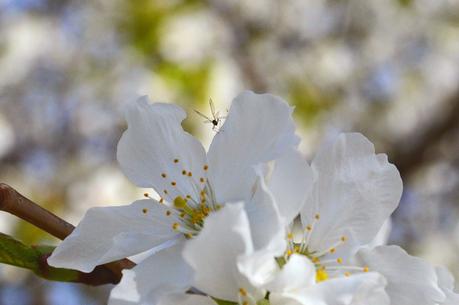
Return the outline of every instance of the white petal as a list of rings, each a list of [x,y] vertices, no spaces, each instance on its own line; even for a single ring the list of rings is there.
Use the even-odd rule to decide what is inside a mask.
[[[282,221],[278,208],[270,191],[267,187],[259,169],[257,169],[258,177],[253,198],[245,207],[249,220],[252,239],[255,249],[256,250],[264,249],[268,248],[279,256],[283,253],[286,247],[285,234],[285,225]]]
[[[61,242],[48,259],[48,263],[53,266],[74,269],[86,272],[92,271],[96,266],[140,253],[169,240],[177,238],[177,233],[172,230],[173,218],[166,216],[166,207],[153,200],[139,200],[130,205],[114,207],[100,207],[89,209],[83,219],[71,235]]]
[[[446,297],[445,301],[440,305],[455,305],[459,304],[459,294],[456,293],[450,290],[446,291],[445,292]]]
[[[313,223],[315,214],[320,214],[320,219],[315,223],[310,242],[310,249],[317,251],[325,251],[340,239],[343,235],[348,237],[348,247],[353,240],[355,247],[368,243],[372,240],[398,204],[402,190],[402,182],[398,171],[395,166],[389,163],[386,156],[381,154],[375,155],[373,144],[359,133],[341,134],[333,144],[322,148],[312,163],[315,179],[313,190],[304,207],[301,214],[302,220],[305,225]]]
[[[273,281],[274,277],[278,272],[279,266],[275,259],[277,256],[272,252],[264,249],[248,255],[239,256],[237,260],[237,266],[240,273],[250,282],[251,286],[260,288],[264,286]],[[260,298],[265,297],[261,293]]]
[[[434,268],[426,262],[419,258],[408,255],[404,250],[397,246],[380,246],[373,249],[365,248],[360,250],[357,254],[357,261],[362,265],[368,266],[370,270],[376,271],[380,273],[387,279],[388,283],[386,290],[390,297],[392,304],[403,305],[421,304],[426,305],[434,305],[444,300],[445,296],[437,284],[438,279]]]
[[[444,267],[437,267],[435,268],[438,279],[438,285],[439,285],[441,289],[448,290],[453,290],[455,285],[454,284],[454,278],[452,274]]]
[[[284,219],[286,225],[290,224],[299,213],[302,207],[305,203],[306,198],[312,186],[313,174],[309,165],[301,154],[301,153],[296,150],[291,150],[275,161],[274,168],[268,183],[268,187],[271,191],[276,201],[281,215]]]
[[[377,273],[372,272],[350,276],[347,278],[340,278],[328,280],[295,292],[280,294],[270,294],[271,305],[333,305],[390,305],[389,299],[384,289],[386,283],[383,277]]]
[[[220,299],[232,301],[237,301],[238,293],[241,281],[237,267],[237,258],[241,255],[246,255],[253,252],[253,247],[251,239],[249,222],[242,204],[229,204],[218,211],[213,213],[206,218],[203,229],[198,236],[186,243],[183,255],[185,259],[195,271],[195,277],[193,286],[207,294]]]
[[[128,270],[124,270],[122,280],[119,284],[112,289],[110,297],[108,301],[108,305],[152,305],[152,303],[146,301],[141,303],[141,296],[137,290],[136,287],[135,277],[135,273]]]
[[[125,305],[123,304],[152,305],[157,304],[160,299],[164,296],[172,293],[185,292],[190,286],[192,278],[192,271],[189,266],[185,263],[181,255],[183,244],[179,244],[161,251],[151,256],[132,269],[123,271],[123,276],[121,282],[111,291],[109,305]]]
[[[385,221],[383,225],[375,237],[368,245],[370,247],[374,247],[382,245],[386,245],[388,241],[392,227],[392,222],[390,218],[389,219]]]
[[[152,187],[162,196],[171,201],[178,195],[183,196],[190,195],[195,199],[199,199],[199,194],[195,186],[200,184],[199,179],[206,176],[203,168],[206,163],[205,150],[198,141],[182,129],[181,122],[186,116],[184,110],[174,105],[161,103],[149,104],[147,97],[142,97],[135,103],[129,104],[126,111],[126,117],[128,124],[128,128],[124,133],[118,144],[117,158],[123,171],[130,180],[140,187]],[[184,176],[181,171],[187,171]],[[191,178],[187,173],[192,172]],[[166,178],[161,176],[166,173]],[[163,190],[168,191],[166,195]],[[175,187],[171,184],[175,182]]]
[[[219,305],[209,297],[198,295],[180,294],[176,294],[178,295],[171,295],[166,297],[162,299],[161,300],[158,305]]]
[[[292,117],[292,109],[286,102],[279,98],[268,94],[256,94],[247,90],[235,98],[232,104],[226,121],[214,138],[208,153],[210,176],[219,202],[236,201],[250,197],[252,186],[256,179],[252,166],[261,163],[276,159],[291,148],[297,146],[299,139],[295,134],[295,128]]]
[[[438,279],[438,284],[440,288],[444,292],[446,296],[446,300],[442,303],[440,304],[445,305],[455,305],[459,304],[459,294],[455,293],[454,290],[454,279],[452,275],[446,268],[442,267],[436,267],[436,272]]]
[[[316,273],[316,269],[314,265],[306,256],[295,254],[293,254],[285,265],[280,269],[278,269],[271,282],[266,284],[265,288],[271,292],[277,294],[282,293],[295,292],[295,291],[315,284]]]

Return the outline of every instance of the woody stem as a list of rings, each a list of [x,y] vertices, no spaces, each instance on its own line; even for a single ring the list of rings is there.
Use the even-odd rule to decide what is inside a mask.
[[[60,218],[54,214],[35,203],[18,192],[10,186],[0,182],[0,210],[7,212],[18,217],[56,237],[62,240],[72,233],[75,228],[73,225]],[[122,275],[120,270],[133,268],[136,264],[127,259],[117,261],[103,265],[112,272],[115,282],[119,282]]]

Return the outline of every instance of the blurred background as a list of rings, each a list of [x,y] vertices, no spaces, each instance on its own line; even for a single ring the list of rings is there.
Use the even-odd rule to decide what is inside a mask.
[[[76,225],[88,207],[128,203],[141,197],[143,190],[136,189],[122,174],[115,159],[116,144],[126,126],[122,111],[124,104],[146,93],[152,100],[178,103],[188,111],[189,117],[184,123],[185,128],[208,144],[214,132],[192,110],[209,113],[208,101],[211,97],[219,110],[225,112],[234,96],[242,90],[247,89],[279,95],[295,106],[296,121],[303,140],[301,148],[310,161],[320,142],[339,131],[360,131],[375,143],[377,151],[388,153],[390,160],[398,166],[404,181],[404,193],[401,204],[394,216],[390,241],[436,264],[447,265],[458,277],[459,224],[459,0],[299,0],[271,1],[213,0],[206,1],[152,0],[124,1],[0,0],[0,181],[8,183],[33,200]],[[110,287],[90,288],[79,285],[47,282],[19,269],[0,265],[0,305],[58,305],[105,304]],[[42,243],[55,244],[57,240],[25,223],[0,212],[0,232],[10,234],[28,244]]]

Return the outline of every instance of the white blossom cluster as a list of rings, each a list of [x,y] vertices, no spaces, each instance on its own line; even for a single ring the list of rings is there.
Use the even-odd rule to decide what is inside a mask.
[[[295,133],[291,107],[279,97],[246,91],[234,99],[224,124],[220,126],[207,152],[197,140],[182,129],[181,123],[187,115],[179,106],[160,103],[150,104],[145,97],[127,106],[128,127],[118,144],[117,157],[123,171],[131,181],[140,187],[152,188],[159,196],[136,201],[130,205],[90,209],[73,233],[58,246],[48,261],[50,265],[89,272],[99,265],[143,253],[133,270],[124,270],[122,281],[112,290],[109,305],[205,305],[210,304],[275,305],[459,305],[459,294],[454,293],[454,279],[445,268],[433,266],[419,258],[411,256],[398,246],[385,246],[390,216],[398,204],[402,193],[402,183],[398,170],[389,162],[385,154],[376,154],[372,143],[359,133],[342,134],[322,146],[310,166],[297,149],[300,140]]]

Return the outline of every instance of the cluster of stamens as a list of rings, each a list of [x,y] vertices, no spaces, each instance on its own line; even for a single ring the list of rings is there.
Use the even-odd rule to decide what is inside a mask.
[[[324,250],[320,251],[315,251],[314,249],[310,249],[309,245],[315,226],[320,219],[320,214],[315,214],[312,223],[305,226],[302,237],[301,242],[295,242],[293,233],[289,232],[287,236],[288,246],[283,258],[286,262],[293,253],[307,256],[315,265],[316,269],[316,281],[320,282],[328,279],[331,272],[338,277],[341,273],[348,278],[353,272],[368,272],[370,268],[366,267],[343,265],[343,258],[339,257],[328,258],[328,256],[335,254],[337,248],[343,245],[347,240],[346,236],[339,237],[339,239]]]
[[[166,173],[161,173],[161,177],[170,185],[170,189],[164,189],[158,203],[167,204],[171,208],[166,211],[166,217],[173,217],[175,220],[172,225],[173,230],[184,234],[186,238],[191,238],[199,233],[203,227],[205,218],[211,213],[220,209],[222,207],[216,201],[215,195],[209,182],[206,177],[194,177],[192,172],[185,169],[181,169],[180,174],[188,179],[190,185],[192,190],[192,194],[185,194],[181,193],[178,187],[177,181],[173,180],[169,180],[169,175]],[[203,173],[208,172],[208,165],[203,165]],[[173,164],[178,165],[180,161],[179,159],[173,159]],[[148,213],[148,209],[145,208],[141,211],[145,214]],[[151,198],[148,193],[144,193],[145,197]]]
[[[238,304],[243,305],[254,305],[258,304],[256,299],[248,293],[246,289],[242,288],[239,288],[238,297]]]

